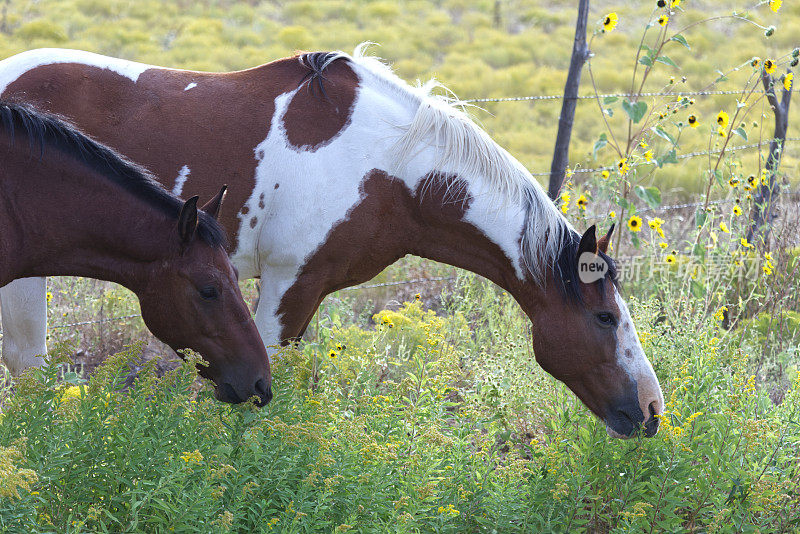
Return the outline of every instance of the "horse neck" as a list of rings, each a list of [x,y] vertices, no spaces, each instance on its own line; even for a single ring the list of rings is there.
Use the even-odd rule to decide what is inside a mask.
[[[409,241],[409,253],[451,265],[473,272],[490,280],[513,295],[527,313],[531,314],[540,293],[540,287],[532,281],[521,255],[521,245],[526,211],[522,206],[506,201],[502,194],[487,190],[485,181],[462,178],[455,174],[432,173],[416,187],[415,196],[416,211],[413,215],[415,231]]]
[[[2,242],[4,260],[0,274],[0,285],[20,277],[69,275],[88,277],[116,282],[135,291],[145,283],[147,266],[160,259],[166,259],[166,251],[173,250],[168,238],[175,232],[175,222],[143,200],[127,192],[98,173],[57,149],[45,147],[42,157],[30,153],[26,141],[18,138],[4,164],[2,187],[5,203],[0,205],[0,217],[6,237]]]

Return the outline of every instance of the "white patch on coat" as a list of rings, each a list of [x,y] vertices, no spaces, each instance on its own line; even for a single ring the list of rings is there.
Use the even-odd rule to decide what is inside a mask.
[[[639,340],[634,323],[626,303],[615,288],[615,299],[620,312],[620,321],[617,330],[617,346],[616,357],[620,365],[637,384],[640,408],[646,420],[650,418],[649,405],[654,402],[656,413],[661,414],[664,409],[664,399],[660,384],[651,364],[645,354]]]
[[[175,181],[174,188],[170,191],[177,196],[181,196],[183,189],[185,183],[191,171],[188,166],[184,165],[179,171],[178,175]]]
[[[187,91],[197,86],[197,83],[193,82],[190,82],[184,89],[184,91]]]
[[[368,78],[362,80],[357,90],[350,123],[328,144],[312,152],[294,149],[287,139],[283,117],[297,89],[277,96],[268,137],[254,149],[257,165],[254,190],[239,215],[238,247],[231,257],[242,279],[259,276],[264,282],[255,321],[270,354],[276,352],[282,326],[278,311],[281,298],[295,282],[304,264],[325,243],[331,229],[347,219],[348,212],[363,200],[359,188],[364,178],[374,169],[390,172],[412,192],[431,171],[455,174],[465,181],[472,201],[464,217],[504,251],[518,275],[522,276],[523,263],[519,241],[525,227],[526,211],[524,205],[508,202],[499,205],[492,180],[467,175],[457,160],[443,165],[437,144],[433,141],[420,147],[416,154],[394,173],[397,166],[396,144],[417,113],[419,101],[388,94],[383,86]],[[263,198],[264,208],[258,207]]]
[[[23,52],[0,61],[0,94],[2,94],[8,86],[23,74],[30,70],[43,65],[66,63],[76,63],[110,70],[129,79],[135,83],[144,71],[155,68],[163,68],[101,55],[89,52],[69,49],[43,48]]]

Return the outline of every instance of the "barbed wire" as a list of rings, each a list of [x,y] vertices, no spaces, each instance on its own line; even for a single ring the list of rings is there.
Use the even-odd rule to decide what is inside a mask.
[[[721,153],[723,149],[716,149],[693,152],[677,155],[675,159],[686,159],[701,156],[717,154]],[[734,152],[741,150],[750,149],[759,147],[769,145],[771,141],[761,141],[763,142],[727,147],[724,150]],[[616,170],[614,165],[591,168],[577,168],[571,171],[575,174],[601,172],[605,170]],[[531,176],[550,176],[551,172],[532,172]],[[800,141],[800,137],[787,137],[784,141]]]
[[[703,96],[726,95],[742,95],[742,90],[715,90],[711,91],[686,91],[664,92],[646,92],[637,94],[625,93],[613,93],[582,95],[577,95],[575,98],[579,100],[590,100],[601,98],[621,98],[642,97],[665,96]],[[536,95],[512,97],[484,98],[465,99],[457,101],[460,103],[476,103],[499,102],[526,101],[536,101],[559,100],[564,98],[563,94],[555,95]],[[791,92],[800,92],[799,88]]]

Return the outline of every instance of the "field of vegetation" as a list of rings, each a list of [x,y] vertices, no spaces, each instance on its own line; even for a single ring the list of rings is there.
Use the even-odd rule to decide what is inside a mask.
[[[273,367],[275,398],[265,409],[218,404],[194,370],[195,357],[180,363],[144,330],[133,294],[111,284],[68,278],[50,280],[51,365],[3,386],[0,426],[0,530],[13,532],[800,532],[800,313],[797,184],[800,102],[790,109],[788,139],[774,186],[765,170],[766,147],[734,151],[729,147],[770,141],[774,119],[758,79],[770,59],[777,93],[793,84],[785,74],[799,56],[800,8],[796,3],[677,0],[671,13],[653,2],[592,1],[590,36],[594,56],[585,69],[580,94],[633,92],[633,96],[582,100],[578,106],[571,155],[571,174],[557,203],[576,227],[619,225],[613,248],[642,344],[664,388],[667,407],[657,437],[616,441],[567,389],[535,364],[528,320],[510,296],[476,275],[415,258],[404,258],[362,289],[339,291],[325,300],[302,342],[276,356]],[[407,80],[437,78],[463,99],[561,94],[574,34],[575,5],[542,0],[467,1],[356,1],[14,0],[0,3],[0,58],[37,46],[75,47],[160,65],[207,70],[247,68],[304,49],[350,49],[366,40]],[[472,116],[533,172],[549,170],[561,100],[482,103]],[[783,190],[770,234],[751,227],[749,216],[761,183]],[[739,91],[733,95],[648,97],[640,93],[708,90]],[[693,202],[682,210],[664,209],[664,203]],[[250,281],[242,286],[251,303],[257,295]],[[699,150],[713,154],[681,158]]]

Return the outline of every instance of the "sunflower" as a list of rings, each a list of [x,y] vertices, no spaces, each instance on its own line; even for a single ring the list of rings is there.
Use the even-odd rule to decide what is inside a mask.
[[[680,4],[681,0],[671,0],[671,7],[678,7]]]
[[[643,155],[646,161],[647,162],[651,162],[653,158],[653,151],[650,149],[643,154]]]
[[[657,6],[658,8],[662,8],[666,7],[666,0],[658,0],[657,2]]]
[[[754,246],[753,245],[749,243],[747,239],[744,237],[743,236],[740,240],[740,243],[743,248],[751,248]]]
[[[739,183],[739,182],[738,178],[734,177],[730,178],[728,183],[731,188],[735,188],[738,187]]]
[[[689,125],[693,128],[696,128],[699,124],[696,115],[693,114],[689,116],[687,120]]]
[[[588,204],[588,201],[585,195],[579,195],[581,196],[577,199],[576,203],[579,209],[584,210],[585,210]]]
[[[611,12],[604,17],[603,22],[603,31],[610,32],[614,30],[617,24],[618,20],[618,16],[616,12]]]
[[[720,111],[717,116],[716,119],[718,126],[723,128],[727,127],[729,122],[729,118],[728,114],[724,111]]]
[[[328,357],[332,359],[334,359],[337,357],[338,353],[334,350],[330,350],[328,354]]]
[[[727,134],[726,130],[722,127],[718,127],[717,131],[717,135],[721,137],[725,137]]]
[[[617,215],[615,211],[613,210],[609,212],[608,217],[612,219],[615,219]]]
[[[783,83],[784,88],[786,91],[790,91],[792,87],[793,81],[793,73],[787,73],[784,78]]]
[[[674,264],[676,261],[676,256],[672,254],[668,254],[665,259],[666,263],[670,264]]]
[[[771,74],[775,72],[777,68],[777,66],[774,61],[770,59],[766,59],[764,62],[764,69],[766,73]]]
[[[607,170],[603,170],[601,173],[601,177],[605,180],[606,180],[609,178],[610,174],[611,173]]]
[[[629,169],[628,160],[628,158],[622,158],[622,159],[618,161],[617,165],[620,173],[622,175],[626,174]]]
[[[729,229],[725,222],[723,221],[719,223],[719,227],[722,232],[726,233],[730,233]]]
[[[636,233],[640,232],[642,227],[642,219],[637,216],[631,216],[627,224],[630,231]]]
[[[734,216],[740,216],[742,213],[742,211],[740,207],[738,206],[734,206],[733,211]]]
[[[664,26],[666,25],[669,19],[669,16],[665,15],[661,15],[658,19],[658,21],[659,25]]]
[[[761,59],[758,57],[753,57],[750,62],[751,66],[755,68],[756,68],[759,66]]]
[[[782,5],[782,0],[769,0],[769,7],[773,12],[777,13],[781,7]]]

